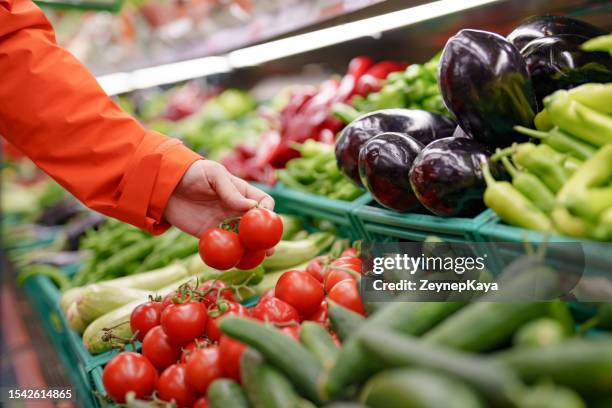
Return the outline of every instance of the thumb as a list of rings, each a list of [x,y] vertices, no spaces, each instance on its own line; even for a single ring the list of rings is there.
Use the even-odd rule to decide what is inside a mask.
[[[246,198],[243,194],[241,194],[232,181],[231,176],[227,170],[222,165],[218,165],[213,168],[209,178],[209,182],[223,203],[228,207],[236,211],[246,211],[256,206],[258,201]]]

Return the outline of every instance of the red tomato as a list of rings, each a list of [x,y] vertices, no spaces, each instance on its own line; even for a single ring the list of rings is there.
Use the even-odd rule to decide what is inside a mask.
[[[126,394],[131,391],[135,392],[137,398],[142,399],[147,397],[153,393],[157,379],[157,372],[149,360],[143,355],[133,352],[121,352],[110,360],[104,369],[102,378],[104,386],[109,396],[115,401],[119,403],[124,403]]]
[[[331,262],[330,267],[333,271],[333,268],[346,268],[351,269],[361,275],[362,263],[361,258],[348,256],[343,256]]]
[[[318,310],[313,314],[304,320],[316,321],[314,322],[324,323],[327,321],[328,317],[328,305],[327,301],[323,300],[319,306]]]
[[[241,217],[238,228],[240,239],[246,248],[253,250],[266,250],[274,247],[281,239],[283,231],[282,219],[275,213],[269,210],[262,208],[253,208]]]
[[[143,340],[142,345],[142,354],[150,360],[151,362],[157,369],[162,370],[177,362],[181,356],[181,351],[180,346],[173,344],[163,330],[161,326],[156,326],[149,331]]]
[[[355,312],[365,316],[365,310],[360,295],[357,282],[353,279],[346,279],[336,284],[331,290],[328,295],[328,299],[329,299]]]
[[[325,270],[324,266],[328,258],[327,256],[318,256],[309,263],[305,269],[305,273],[306,272],[322,283],[324,282]]]
[[[207,390],[210,383],[217,379],[222,377],[221,366],[219,356],[219,349],[216,345],[211,347],[199,349],[193,352],[193,354],[188,360],[186,366],[187,382],[192,389],[200,393],[206,393]]]
[[[192,408],[209,408],[209,405],[207,399],[204,397],[200,397],[194,404]]]
[[[266,255],[266,250],[265,249],[261,250],[246,250],[243,256],[240,261],[236,266],[238,269],[247,270],[252,269],[260,265],[263,261]]]
[[[206,333],[209,338],[214,341],[218,341],[222,334],[218,326],[221,319],[227,316],[241,316],[246,317],[250,315],[248,309],[239,303],[235,302],[230,302],[229,307],[222,315],[215,317],[209,316],[208,320],[207,325]]]
[[[202,235],[199,242],[199,252],[202,259],[207,265],[215,269],[222,270],[230,269],[236,266],[239,262],[244,254],[244,250],[239,237],[235,232],[224,230],[220,228],[211,228]]]
[[[205,282],[199,287],[199,291],[206,292],[210,290],[210,292],[204,296],[203,301],[207,308],[215,307],[219,299],[224,299],[228,301],[232,302],[236,301],[233,290],[223,281],[217,280],[210,280]],[[209,289],[214,288],[211,290]]]
[[[284,323],[292,321],[299,321],[299,315],[296,309],[292,306],[277,298],[271,298],[262,303],[257,304],[256,306],[252,308],[251,313],[252,317],[260,321],[276,323]]]
[[[327,275],[325,281],[324,287],[326,293],[329,293],[336,284],[344,280],[349,279],[356,280],[355,276],[348,272],[341,270],[331,270]]]
[[[137,339],[142,342],[146,334],[154,327],[160,324],[160,318],[163,307],[162,302],[147,302],[137,306],[132,312],[130,319],[130,326],[132,333],[138,332]]]
[[[207,322],[207,310],[204,304],[199,302],[189,301],[191,302],[170,305],[162,312],[161,319],[161,325],[164,331],[168,336],[171,342],[180,345],[184,345],[201,336],[205,333]]]
[[[222,335],[219,342],[219,354],[220,362],[224,375],[237,381],[240,381],[240,359],[243,352],[247,349],[247,345],[228,336]]]
[[[184,292],[179,293],[178,295],[176,291],[173,291],[173,292],[165,296],[162,301],[162,310],[169,306],[169,305],[174,304],[174,298],[176,297],[180,304],[187,301],[192,297]]]
[[[319,281],[308,273],[296,270],[291,270],[282,274],[275,287],[275,293],[276,297],[295,307],[299,314],[304,317],[308,316],[316,312],[324,297],[323,287]]]
[[[158,379],[157,388],[159,398],[165,401],[170,402],[174,401],[179,408],[190,408],[194,404],[198,397],[197,393],[189,387],[187,381],[186,364],[174,364],[165,369]]]
[[[181,358],[180,359],[181,363],[187,363],[189,358],[196,349],[206,347],[210,344],[208,339],[203,338],[201,339],[196,339],[192,342],[182,348]]]
[[[299,342],[300,340],[300,332],[301,326],[297,325],[293,325],[285,326],[278,329],[286,335],[293,338],[297,341]]]
[[[352,247],[345,250],[341,253],[341,257],[358,257],[358,251],[356,248]]]
[[[262,294],[257,303],[259,304],[264,302],[270,299],[275,297],[275,292],[274,288],[271,288],[267,290]]]

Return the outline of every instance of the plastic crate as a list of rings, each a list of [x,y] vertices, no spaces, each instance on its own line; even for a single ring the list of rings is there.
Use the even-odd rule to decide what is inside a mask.
[[[448,218],[426,213],[402,213],[381,207],[375,201],[371,200],[355,210],[354,215],[360,224],[360,228],[365,234],[365,239],[381,242],[402,240],[403,241],[423,241],[430,236],[436,236],[446,241],[453,242],[471,242],[476,241],[475,232],[492,216],[487,210],[473,218],[450,217]]]
[[[366,203],[371,201],[370,195],[366,194],[350,202],[331,199],[321,196],[305,192],[295,190],[287,187],[279,183],[270,193],[274,198],[276,202],[275,210],[282,213],[294,214],[317,220],[324,220],[333,224],[337,230],[337,235],[347,238],[354,239],[364,239],[364,233],[354,215],[356,209],[360,208]]]

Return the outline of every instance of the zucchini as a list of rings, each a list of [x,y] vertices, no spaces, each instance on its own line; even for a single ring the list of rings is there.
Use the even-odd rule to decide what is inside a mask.
[[[77,308],[82,320],[87,324],[99,317],[128,303],[136,301],[145,302],[152,292],[138,289],[128,288],[123,288],[107,285],[94,285],[87,286],[76,301]]]
[[[568,386],[584,395],[593,394],[608,395],[612,389],[612,341],[608,339],[571,339],[563,343],[546,347],[536,348],[518,348],[496,354],[493,358],[507,365],[518,372],[523,379],[529,382],[535,382],[545,379],[549,379],[560,385]]]
[[[301,218],[293,215],[281,214],[280,216],[282,220],[283,226],[283,231],[281,239],[284,240],[291,240],[298,232],[302,230],[303,226],[303,222]]]
[[[328,370],[333,366],[339,352],[338,347],[329,333],[321,324],[310,321],[306,321],[302,323],[300,331],[300,339],[302,343],[321,363],[324,369]]]
[[[330,246],[334,239],[334,235],[329,233],[320,232],[312,234],[306,239],[298,241],[280,241],[276,247],[273,255],[264,259],[263,266],[267,271],[290,268],[311,260],[315,257],[322,251]]]
[[[252,348],[248,348],[242,355],[240,364],[241,370],[241,380],[245,389],[249,401],[254,408],[296,408],[298,403],[299,397],[293,387],[289,380],[273,367],[265,362],[260,354]]]
[[[207,392],[207,401],[210,407],[211,408],[250,408],[245,394],[240,385],[233,380],[221,378],[214,381],[209,385]]]
[[[85,287],[75,287],[68,289],[61,294],[60,300],[60,307],[65,314],[69,307],[80,297],[81,293],[85,291]]]
[[[454,351],[427,344],[416,338],[387,331],[371,331],[360,336],[360,341],[372,356],[383,363],[385,368],[404,367],[412,367],[429,370],[461,380],[485,397],[491,407],[516,407],[516,395],[522,391],[523,385],[514,373],[501,364],[486,360],[478,356]]]
[[[355,334],[346,340],[335,364],[328,374],[324,382],[324,395],[335,397],[346,391],[350,385],[362,383],[374,372],[380,369],[380,364],[372,360],[366,350],[362,347],[357,338],[358,334],[385,329],[418,336],[426,332],[450,315],[463,306],[463,303],[455,302],[398,302],[389,304],[363,322]]]
[[[412,369],[399,369],[379,373],[367,382],[361,394],[361,401],[371,408],[484,408],[485,406],[471,389],[459,381],[425,371]]]
[[[66,318],[69,325],[71,329],[80,334],[82,334],[86,328],[87,325],[80,316],[76,302],[73,302],[68,308],[66,312]]]
[[[469,305],[447,319],[424,336],[426,342],[443,345],[455,349],[469,351],[488,351],[506,343],[519,327],[532,320],[546,315],[548,308],[545,302],[502,302],[498,303],[488,302],[477,302]]]
[[[585,403],[577,393],[570,389],[550,384],[542,384],[528,391],[521,396],[520,408],[586,408]]]
[[[262,354],[266,360],[286,375],[304,396],[317,403],[321,402],[318,390],[318,383],[322,370],[320,362],[302,345],[276,329],[254,320],[232,316],[221,319],[220,328],[222,332],[252,347]]]
[[[357,331],[357,330],[366,319],[361,315],[350,310],[332,301],[328,301],[328,313],[331,324],[339,338],[343,341]]]
[[[541,318],[528,323],[519,329],[514,336],[513,342],[516,346],[523,347],[544,347],[563,342],[567,337],[565,330],[561,323],[551,318]]]

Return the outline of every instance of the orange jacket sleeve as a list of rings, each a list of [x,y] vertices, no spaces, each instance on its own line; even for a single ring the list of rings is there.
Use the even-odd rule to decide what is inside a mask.
[[[56,44],[53,29],[41,10],[29,0],[0,0],[0,71],[3,77],[0,81],[0,134],[8,140],[90,208],[155,233],[163,232],[168,226],[161,218],[169,197],[189,166],[201,157],[186,147],[179,141],[145,129],[133,118],[119,108],[102,90],[93,76],[68,52]]]

